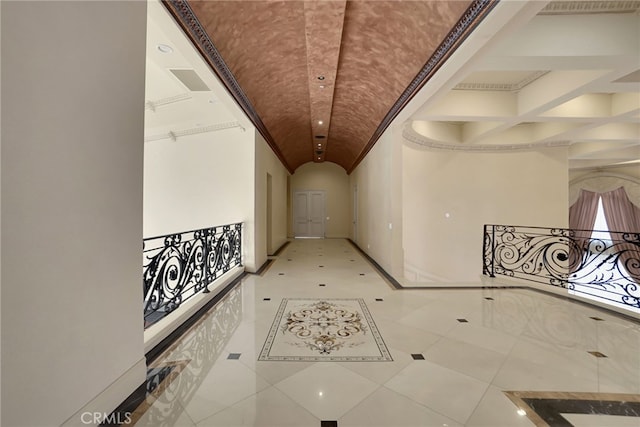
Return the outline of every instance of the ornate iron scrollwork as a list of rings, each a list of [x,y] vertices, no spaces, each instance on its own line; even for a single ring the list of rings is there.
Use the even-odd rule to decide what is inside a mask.
[[[187,299],[199,292],[209,292],[208,285],[236,266],[241,265],[241,223],[237,223],[145,239],[143,243],[143,284],[144,300],[143,305],[146,328],[177,308]]]
[[[499,275],[566,288],[572,293],[638,311],[640,307],[640,233],[608,231],[611,239],[584,237],[593,235],[591,230],[584,230],[496,225],[486,225],[484,231],[483,254],[483,274],[493,277]]]

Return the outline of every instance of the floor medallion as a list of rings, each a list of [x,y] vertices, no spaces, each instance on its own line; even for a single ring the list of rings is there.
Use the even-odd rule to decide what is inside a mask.
[[[381,336],[363,299],[283,299],[281,303],[258,360],[267,361],[389,361],[393,360]]]

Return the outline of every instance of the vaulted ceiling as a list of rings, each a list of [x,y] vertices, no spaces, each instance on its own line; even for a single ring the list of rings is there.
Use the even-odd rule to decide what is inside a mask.
[[[148,39],[146,141],[241,126],[245,114],[291,173],[307,162],[334,162],[350,173],[396,117],[405,124],[404,141],[438,150],[499,151],[558,145],[569,146],[570,168],[597,167],[640,161],[640,1],[563,1],[499,2],[491,0],[421,0],[196,1],[176,0],[151,5],[170,13],[192,50],[194,45],[208,70],[194,66],[183,43],[167,29],[156,9],[151,15]],[[162,54],[164,43],[182,47],[168,55]],[[217,81],[204,77],[213,70]]]
[[[379,136],[392,117],[426,76],[419,76],[440,45],[447,44],[430,68],[435,68],[492,5],[488,0],[420,1],[175,1],[165,3],[223,80],[227,80],[231,92],[257,124],[259,130],[291,172],[306,162],[332,161],[350,172]]]

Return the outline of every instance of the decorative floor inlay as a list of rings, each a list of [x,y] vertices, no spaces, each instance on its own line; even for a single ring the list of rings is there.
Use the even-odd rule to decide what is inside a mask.
[[[363,299],[283,299],[258,359],[262,361],[389,361],[393,360],[381,336]]]
[[[572,423],[561,415],[566,414],[583,414],[596,417],[600,415],[611,415],[637,418],[640,426],[640,395],[636,394],[564,392],[518,391],[504,391],[508,398],[521,410],[525,411],[528,418],[538,427],[573,427]]]

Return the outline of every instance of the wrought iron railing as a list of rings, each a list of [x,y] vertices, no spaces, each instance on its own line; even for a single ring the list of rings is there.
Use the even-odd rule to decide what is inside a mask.
[[[484,225],[483,260],[483,274],[493,277],[502,276],[567,288],[570,293],[634,311],[640,312],[640,233],[608,231],[578,230],[567,229],[497,225]],[[601,238],[592,236],[607,236]]]
[[[209,293],[209,284],[236,266],[242,266],[241,233],[243,224],[238,223],[143,239],[143,279],[145,328],[153,324],[180,306],[183,302],[200,292]]]

